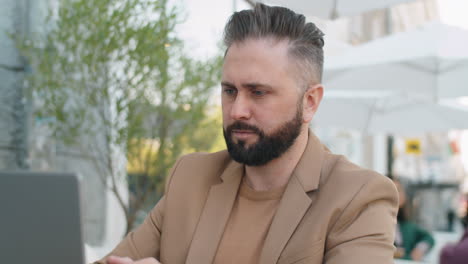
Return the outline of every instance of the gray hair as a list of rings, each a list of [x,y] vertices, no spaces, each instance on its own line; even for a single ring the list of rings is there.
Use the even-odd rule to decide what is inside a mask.
[[[308,84],[312,81],[321,82],[323,70],[323,50],[324,42],[323,38],[324,34],[315,24],[310,22],[306,23],[305,16],[283,7],[272,7],[257,2],[253,10],[244,10],[233,14],[226,25],[224,32],[224,44],[227,46],[226,53],[232,44],[241,42],[249,38],[258,39],[272,37],[278,40],[289,40],[289,53],[296,59],[301,78]]]

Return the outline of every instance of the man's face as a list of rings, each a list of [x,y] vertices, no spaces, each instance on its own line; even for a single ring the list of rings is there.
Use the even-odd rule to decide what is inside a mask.
[[[288,45],[286,41],[276,41],[268,39],[257,40],[249,39],[241,43],[233,44],[229,49],[224,60],[222,79],[222,99],[224,135],[229,153],[234,160],[250,166],[261,166],[278,157],[288,150],[302,130],[303,119],[302,112],[302,98],[294,70],[296,70],[287,54]]]

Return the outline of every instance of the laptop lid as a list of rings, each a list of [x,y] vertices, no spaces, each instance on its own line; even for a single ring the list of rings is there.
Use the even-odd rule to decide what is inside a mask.
[[[80,204],[79,185],[76,175],[63,173],[6,172],[0,172],[0,258],[2,263],[29,264],[84,264],[84,255],[81,227]]]

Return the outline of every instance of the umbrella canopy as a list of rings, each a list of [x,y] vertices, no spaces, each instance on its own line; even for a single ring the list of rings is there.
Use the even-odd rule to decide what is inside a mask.
[[[345,53],[345,52],[353,47],[353,46],[347,43],[333,38],[328,36],[324,36],[324,40],[326,44],[323,48],[324,50],[324,56],[325,58],[333,56],[337,56],[337,55]]]
[[[388,7],[401,3],[413,1],[415,0],[340,0],[265,0],[264,3],[284,6],[303,14],[327,19],[333,19],[338,17],[358,15],[365,12]]]
[[[324,84],[328,90],[344,90],[357,89],[361,90],[398,91],[414,98],[435,100],[439,98],[468,96],[468,31],[436,22],[432,22],[412,31],[394,34],[350,49],[345,53],[338,56],[328,58],[325,62],[324,77]]]
[[[334,92],[328,91],[322,101],[318,111],[313,120],[314,124],[318,127],[333,127],[355,129],[369,134],[378,133],[401,134],[408,134],[439,131],[447,131],[453,129],[464,129],[468,128],[468,111],[454,108],[445,105],[423,101],[402,96],[396,93],[374,93],[354,91],[352,92]]]

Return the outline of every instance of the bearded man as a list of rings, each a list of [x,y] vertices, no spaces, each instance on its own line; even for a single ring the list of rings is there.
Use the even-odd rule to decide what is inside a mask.
[[[196,153],[181,157],[174,166],[167,182],[165,194],[150,213],[142,225],[128,235],[101,263],[118,264],[143,263],[184,264],[231,263],[254,264],[290,263],[331,264],[393,264],[394,248],[393,244],[398,204],[398,195],[395,187],[389,179],[375,172],[358,167],[342,156],[332,154],[309,129],[309,125],[320,104],[324,90],[321,83],[323,63],[323,33],[312,23],[306,23],[304,16],[285,8],[257,4],[254,9],[234,13],[225,28],[224,42],[226,47],[221,84],[221,94],[224,135],[228,150],[210,154]]]

